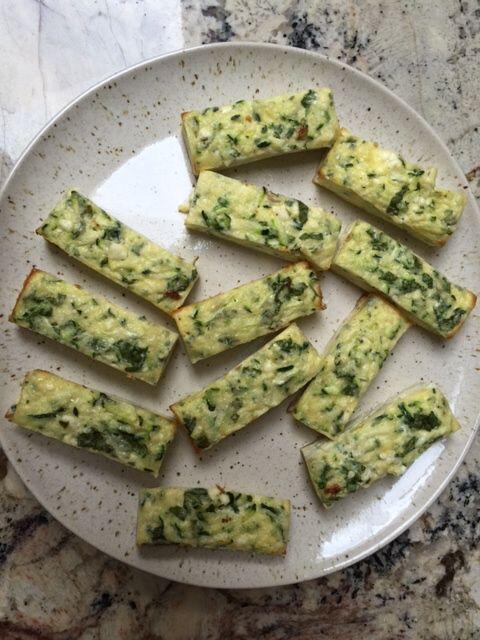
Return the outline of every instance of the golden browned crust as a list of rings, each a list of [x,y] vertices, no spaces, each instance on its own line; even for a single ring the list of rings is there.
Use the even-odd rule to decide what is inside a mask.
[[[26,277],[24,281],[21,289],[17,297],[15,304],[8,318],[9,321],[15,323],[14,316],[18,305],[19,305],[20,301],[24,294],[26,289],[33,278],[37,273],[44,273],[43,271],[33,267],[29,273]]]
[[[187,118],[191,112],[187,111],[188,112],[182,112],[181,114],[182,130],[186,148],[192,169],[193,175],[198,176],[200,172],[200,169],[197,165],[193,157],[193,151],[190,144],[187,133],[186,128],[186,122]]]
[[[317,282],[313,287],[316,292],[318,296],[317,301],[316,299],[314,307],[320,311],[324,310],[328,307],[327,306],[324,301],[323,296],[322,290],[321,289],[320,282]],[[309,264],[311,263],[306,262],[305,263],[309,265],[309,267],[313,269],[312,265]]]
[[[323,162],[318,168],[314,176],[313,181],[316,184],[322,186],[328,187],[328,181],[325,176],[323,169]]]

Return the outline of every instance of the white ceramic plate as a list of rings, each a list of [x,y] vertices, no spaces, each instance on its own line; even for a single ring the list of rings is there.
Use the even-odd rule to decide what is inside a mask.
[[[199,256],[200,283],[191,299],[198,300],[280,268],[281,261],[223,242],[187,232],[176,206],[187,199],[192,181],[180,136],[179,115],[183,111],[255,96],[264,97],[324,85],[332,87],[341,123],[355,132],[401,151],[407,158],[439,167],[439,183],[452,188],[468,188],[459,168],[433,130],[399,98],[362,73],[309,52],[266,45],[230,44],[204,47],[168,55],[127,70],[87,92],[57,116],[27,148],[5,188],[1,202],[3,218],[1,311],[6,319],[27,271],[34,265],[59,274],[166,325],[163,315],[49,246],[33,232],[66,187],[75,186],[120,219],[167,248],[188,258]],[[443,489],[464,456],[473,437],[480,392],[480,377],[475,369],[476,319],[472,317],[453,340],[443,343],[418,328],[408,331],[362,402],[362,411],[417,381],[436,381],[444,390],[463,428],[447,442],[438,442],[416,461],[402,478],[385,480],[344,500],[327,512],[320,507],[308,483],[299,448],[314,439],[315,433],[291,421],[284,404],[198,459],[181,431],[169,453],[160,482],[186,486],[219,484],[241,490],[288,497],[294,503],[291,538],[286,558],[264,558],[226,551],[190,550],[168,547],[137,551],[134,540],[138,488],[156,484],[147,476],[96,456],[26,432],[3,422],[1,443],[22,478],[44,506],[73,532],[108,554],[154,574],[187,583],[223,587],[254,587],[283,584],[317,577],[347,565],[377,550],[411,524]],[[180,346],[157,388],[127,380],[118,372],[7,323],[2,361],[4,408],[16,400],[24,372],[38,366],[167,414],[169,404],[222,374],[265,342],[266,338],[192,367]],[[312,152],[248,165],[229,174],[320,204],[338,214],[346,223],[365,214],[311,183],[320,153]],[[479,222],[473,198],[467,189],[469,201],[458,231],[442,251],[428,249],[388,226],[388,232],[406,242],[454,280],[475,290],[479,282],[478,237]],[[328,310],[298,323],[320,350],[353,306],[361,291],[328,272],[321,279]]]

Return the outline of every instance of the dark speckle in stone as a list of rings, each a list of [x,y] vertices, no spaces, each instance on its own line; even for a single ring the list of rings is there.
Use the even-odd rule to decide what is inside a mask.
[[[437,583],[435,587],[435,592],[438,597],[445,597],[449,591],[457,569],[462,569],[465,565],[465,558],[463,553],[459,548],[455,551],[451,551],[447,553],[442,557],[441,562],[445,571],[444,575]]]
[[[100,613],[106,610],[112,605],[113,601],[112,596],[107,592],[103,592],[100,596],[93,600],[90,606],[91,612],[95,615]]]

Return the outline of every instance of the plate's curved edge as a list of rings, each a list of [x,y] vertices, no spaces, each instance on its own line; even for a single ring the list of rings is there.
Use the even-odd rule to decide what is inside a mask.
[[[322,61],[352,73],[382,92],[398,103],[419,123],[428,131],[451,161],[466,191],[468,200],[480,221],[480,211],[464,173],[444,142],[430,124],[407,103],[377,80],[358,70],[337,60],[333,60],[322,54],[292,47],[267,43],[246,42],[235,43],[218,43],[177,50],[147,59],[111,75],[96,83],[72,100],[52,117],[48,121],[26,146],[15,163],[0,191],[0,202],[3,200],[13,180],[31,151],[46,132],[67,113],[70,109],[106,84],[131,73],[136,70],[165,59],[194,54],[197,50],[212,49],[275,49],[286,54],[294,52],[298,55]],[[407,529],[426,511],[445,489],[452,479],[471,447],[480,424],[480,412],[474,423],[469,437],[461,454],[444,479],[422,506],[417,508],[414,514],[380,541],[352,556],[343,555],[343,560],[330,565],[320,572],[305,573],[302,582],[324,576],[343,569],[362,560],[383,548]],[[140,569],[131,559],[104,549],[98,540],[90,540],[86,534],[80,538],[105,554],[138,570],[149,573],[148,569]],[[278,579],[274,582],[256,582],[251,585],[235,586],[235,589],[262,588],[295,584],[296,581]],[[199,581],[182,579],[178,581],[193,586],[215,588],[231,588],[215,581],[206,583]],[[16,472],[37,500],[43,506],[35,488],[31,489],[14,462],[10,461]],[[51,515],[60,524],[79,537],[64,518]],[[151,573],[159,577],[164,577],[157,573]],[[2,440],[2,433],[0,429],[0,443]]]
[[[274,49],[288,53],[293,51],[297,54],[326,62],[343,70],[348,69],[348,71],[368,82],[401,104],[419,122],[426,127],[452,161],[466,190],[468,199],[475,209],[478,217],[480,218],[480,211],[469,185],[464,172],[457,161],[452,155],[446,144],[432,126],[411,106],[391,90],[376,79],[361,71],[347,64],[320,53],[294,47],[269,43],[260,43],[252,41],[243,41],[241,42],[230,42],[216,43],[174,50],[170,52],[149,58],[112,74],[94,84],[67,103],[64,107],[51,117],[21,152],[0,190],[0,201],[2,200],[10,184],[25,158],[37,142],[51,126],[76,104],[105,85],[123,76],[156,62],[181,55],[190,55],[199,50],[212,49],[229,49],[233,48],[246,49]]]
[[[299,581],[283,580],[276,580],[273,584],[269,582],[255,582],[255,584],[230,587],[223,584],[210,581],[203,583],[199,581],[182,579],[176,580],[177,582],[197,587],[219,589],[227,589],[234,588],[238,590],[257,588],[269,588],[275,586],[286,586],[319,578],[340,571],[361,561],[382,549],[404,532],[418,520],[447,487],[470,449],[473,443],[480,425],[480,415],[479,415],[470,435],[463,452],[442,483],[437,488],[428,500],[408,519],[388,535],[380,542],[375,543],[370,547],[353,556],[344,557],[342,561],[330,565],[319,573],[314,571]],[[166,579],[171,580],[157,573],[151,572],[147,569],[138,567],[129,557],[122,556],[102,547],[101,541],[90,539],[86,536],[80,536],[70,526],[66,518],[55,516],[46,509],[51,517],[80,539],[106,555],[131,567],[136,570]],[[45,508],[35,489],[30,487],[24,479],[21,471],[10,461],[16,472],[38,502]],[[0,443],[2,438],[0,429]]]

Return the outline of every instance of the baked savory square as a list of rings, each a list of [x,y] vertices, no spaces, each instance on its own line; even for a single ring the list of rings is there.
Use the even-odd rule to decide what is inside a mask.
[[[175,487],[162,487],[144,490],[140,492],[137,526],[137,544],[176,544],[189,547],[220,548],[276,555],[284,554],[287,548],[291,507],[289,500],[275,498],[223,489],[217,486],[208,489],[199,487],[187,489]]]
[[[366,290],[379,292],[389,299],[397,306],[415,323],[444,338],[452,337],[460,328],[476,304],[476,296],[470,291],[451,282],[434,268],[404,245],[366,222],[356,221],[347,230],[345,236],[341,240],[332,265],[333,270]]]
[[[310,314],[323,307],[318,276],[307,262],[297,262],[269,275],[199,302],[182,307],[172,314],[190,359],[194,363],[287,326],[293,320]]]
[[[11,321],[22,327],[28,328],[42,335],[72,348],[94,359],[150,384],[156,384],[166,367],[177,338],[175,333],[161,326],[148,322],[144,316],[139,316],[111,303],[106,299],[40,270],[33,269],[24,284],[10,317]]]
[[[178,420],[187,430],[196,449],[206,450],[229,435],[241,429],[251,422],[279,404],[311,380],[320,368],[321,360],[317,352],[296,325],[292,324],[260,349],[230,371],[226,375],[171,406],[173,412]]]
[[[418,456],[437,440],[455,432],[460,427],[449,407],[448,402],[440,390],[433,385],[415,387],[406,391],[396,398],[383,405],[371,414],[359,420],[346,431],[340,434],[332,441],[317,441],[303,448],[302,452],[313,487],[323,505],[327,507],[347,495],[388,475],[400,476]]]
[[[332,191],[343,198],[368,212],[401,228],[430,245],[443,245],[454,231],[466,205],[466,195],[462,192],[435,188],[436,170],[432,168],[426,169],[406,161],[395,152],[381,148],[376,143],[364,140],[342,129],[334,144],[320,165],[314,178],[314,182]]]
[[[316,268],[320,270],[329,269],[336,248],[341,226],[340,220],[333,215],[317,206],[308,206],[302,202],[293,198],[273,193],[264,188],[249,184],[209,171],[204,171],[200,175],[190,198],[185,223],[188,229],[207,233],[259,251],[277,256],[287,261],[307,260]]]
[[[221,169],[270,157],[300,151],[331,147],[338,131],[338,121],[334,106],[332,91],[328,88],[319,88],[292,95],[284,95],[262,100],[240,100],[234,103],[220,107],[208,107],[202,111],[191,111],[182,114],[183,132],[193,172],[197,175],[201,171],[207,169]]]
[[[175,424],[170,420],[152,412],[42,370],[35,370],[28,373],[23,381],[20,398],[7,414],[7,418],[17,425],[74,447],[88,450],[139,470],[149,472],[157,476],[168,447],[175,435]]]

